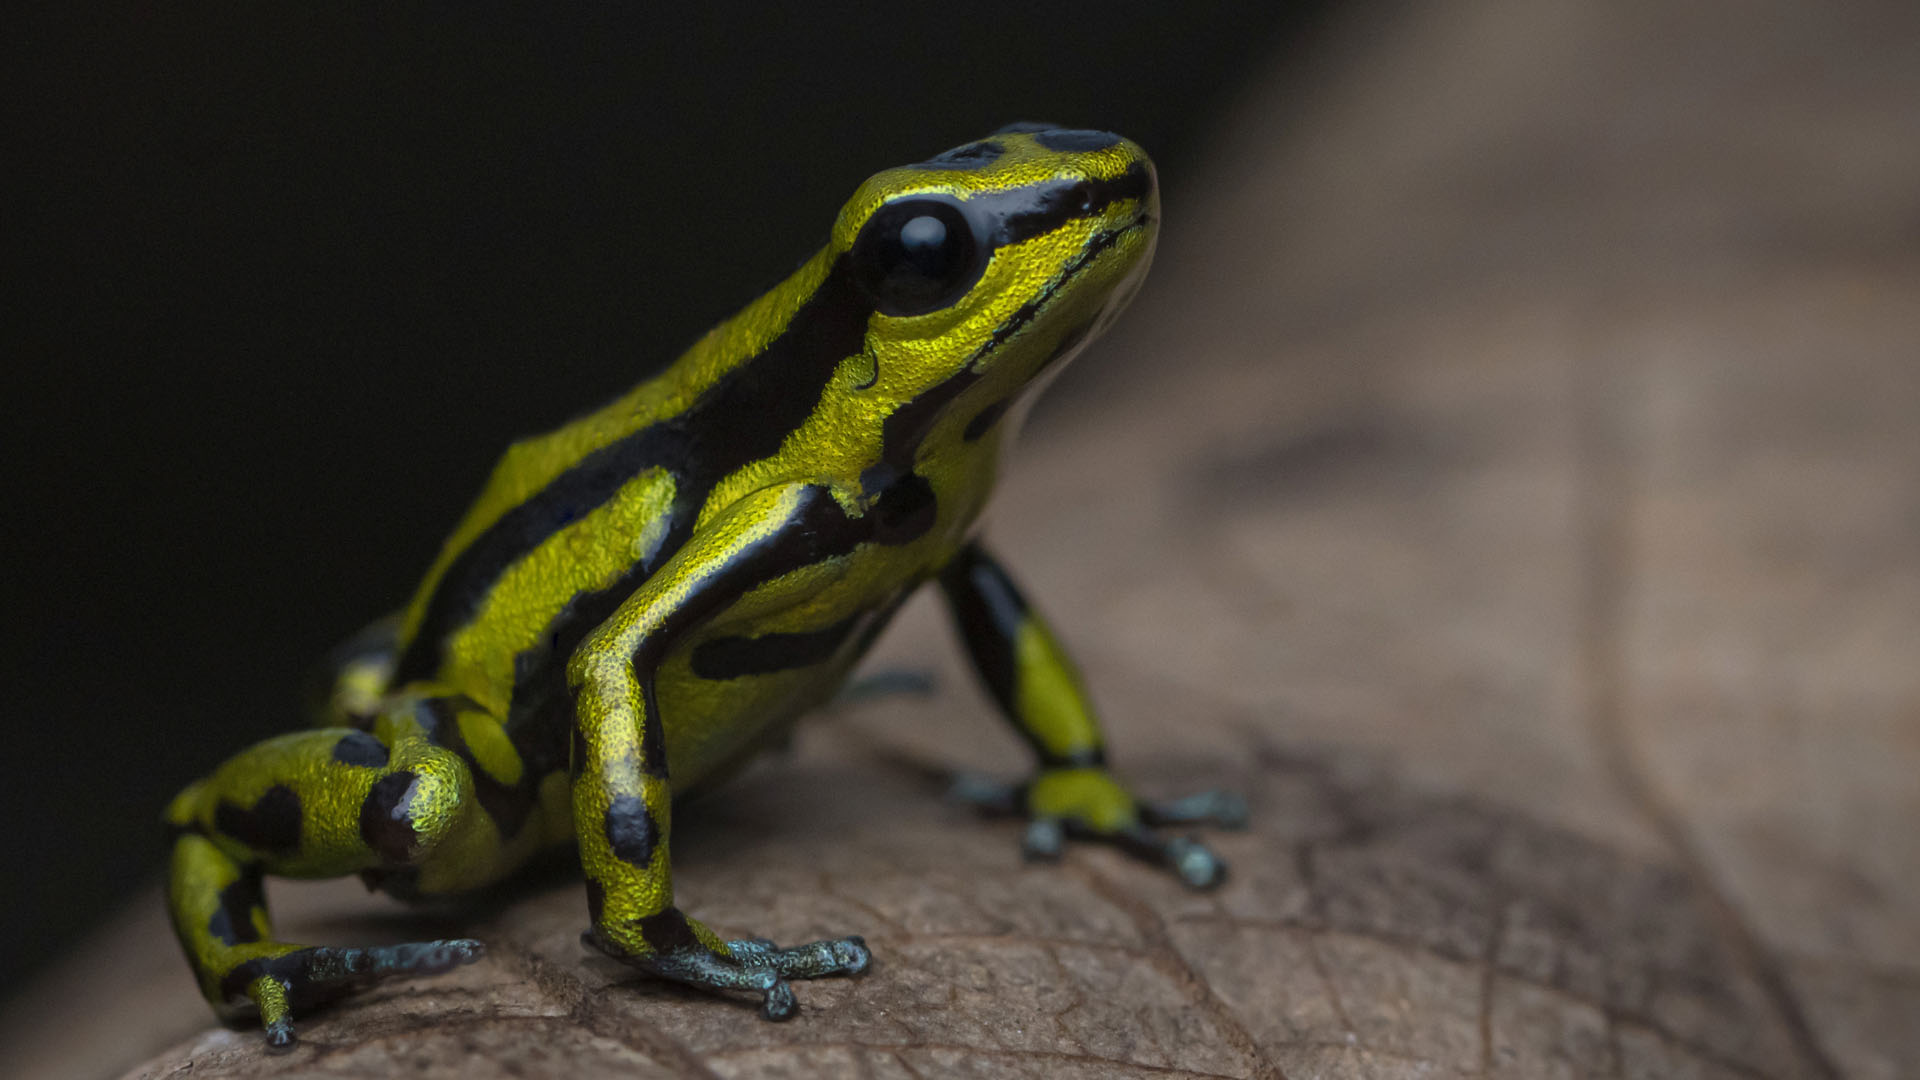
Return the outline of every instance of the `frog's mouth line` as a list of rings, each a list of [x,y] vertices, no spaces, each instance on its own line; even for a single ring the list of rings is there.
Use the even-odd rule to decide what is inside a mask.
[[[1130,233],[1153,224],[1157,220],[1143,209],[1125,224],[1095,234],[1080,253],[1064,265],[1042,291],[1024,304],[996,329],[969,360],[965,370],[978,372],[988,357],[1039,315],[1059,291],[1081,273],[1096,262],[1102,254]],[[1043,368],[1054,363],[1064,354],[1073,351],[1071,346],[1057,350],[1042,364]],[[1076,344],[1087,336],[1083,333],[1069,333],[1068,340]]]

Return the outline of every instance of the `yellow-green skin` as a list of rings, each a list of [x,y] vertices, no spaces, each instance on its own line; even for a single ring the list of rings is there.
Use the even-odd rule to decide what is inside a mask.
[[[825,247],[784,282],[702,338],[667,370],[593,413],[509,449],[400,617],[372,627],[340,656],[321,727],[260,742],[180,793],[166,814],[175,835],[169,901],[175,928],[208,1000],[226,1012],[257,1011],[274,1046],[292,1045],[291,1010],[384,975],[440,971],[481,954],[473,940],[368,948],[303,946],[274,940],[259,883],[263,874],[310,878],[355,874],[402,897],[469,891],[502,878],[543,847],[576,844],[588,887],[591,943],[650,972],[702,986],[758,989],[775,1020],[795,1011],[787,979],[863,971],[869,954],[857,936],[791,948],[722,940],[673,906],[669,842],[673,794],[715,781],[839,685],[898,604],[922,582],[939,580],[988,688],[1035,750],[1042,766],[1031,784],[986,798],[1030,817],[1029,852],[1054,854],[1062,831],[1117,840],[1205,887],[1225,869],[1200,843],[1154,836],[1147,825],[1238,817],[1230,798],[1156,809],[1137,803],[1106,771],[1100,733],[1073,667],[1051,632],[970,536],[1031,390],[1117,315],[1143,278],[1155,243],[1159,204],[1151,165],[1137,145],[1109,134],[1017,125],[924,162],[875,174],[842,208]],[[900,253],[929,221],[945,222],[923,265]]]

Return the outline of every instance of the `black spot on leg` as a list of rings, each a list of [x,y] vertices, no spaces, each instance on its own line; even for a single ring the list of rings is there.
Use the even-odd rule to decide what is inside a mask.
[[[356,731],[344,736],[334,745],[331,757],[336,762],[352,766],[371,768],[384,768],[389,762],[389,753],[385,745],[372,735],[365,732]]]
[[[261,904],[260,876],[258,871],[251,869],[219,892],[217,906],[208,923],[208,933],[223,944],[230,946],[259,941],[260,937],[252,918],[252,910]]]
[[[298,794],[285,785],[275,785],[262,794],[250,809],[223,800],[215,809],[215,827],[222,833],[260,852],[275,855],[286,855],[299,851],[301,835],[301,803]]]
[[[644,869],[650,865],[659,837],[658,826],[641,798],[629,795],[619,795],[614,798],[606,811],[604,827],[610,845],[616,857],[637,868]]]
[[[670,908],[658,913],[636,920],[636,925],[645,941],[658,953],[685,952],[691,950],[704,950],[704,947],[692,931],[684,915],[676,909]]]
[[[376,782],[361,806],[360,830],[364,843],[385,861],[396,863],[404,862],[411,858],[419,842],[419,837],[411,822],[410,809],[418,780],[418,775],[410,771],[398,771]]]

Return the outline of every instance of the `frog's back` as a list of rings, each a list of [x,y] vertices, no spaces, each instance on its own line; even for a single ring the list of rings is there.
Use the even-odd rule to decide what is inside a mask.
[[[498,462],[478,497],[444,545],[402,617],[392,688],[425,681],[459,692],[517,728],[539,713],[560,688],[570,649],[683,544],[714,487],[730,475],[773,454],[786,432],[777,415],[784,405],[801,420],[813,402],[764,377],[768,365],[745,363],[768,352],[802,317],[820,276],[811,265],[700,339],[669,368],[598,409],[552,431],[513,443]]]

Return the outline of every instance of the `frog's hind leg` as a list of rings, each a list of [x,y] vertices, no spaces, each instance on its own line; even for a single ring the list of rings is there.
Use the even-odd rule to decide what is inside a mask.
[[[1172,869],[1184,883],[1199,890],[1217,886],[1227,874],[1226,863],[1200,838],[1161,834],[1159,827],[1199,824],[1236,828],[1246,825],[1247,805],[1239,796],[1218,790],[1155,805],[1135,798],[1108,770],[1103,738],[1077,671],[1046,621],[1029,606],[1003,567],[981,547],[969,545],[942,572],[940,583],[981,680],[1039,759],[1039,772],[1025,785],[1001,785],[968,776],[955,786],[954,795],[987,811],[1028,818],[1022,847],[1030,858],[1058,858],[1069,836],[1107,841],[1136,856]]]
[[[261,887],[263,874],[314,879],[417,865],[436,848],[477,823],[472,774],[461,758],[429,742],[419,726],[382,719],[375,734],[348,728],[311,730],[267,740],[241,753],[176,797],[165,816],[174,838],[168,898],[174,928],[208,1001],[227,1016],[257,1010],[270,1046],[281,1050],[294,1044],[292,1010],[390,976],[435,974],[479,958],[482,943],[461,939],[375,947],[310,946],[275,940]]]
[[[292,1008],[322,1001],[388,976],[437,974],[478,958],[484,950],[480,941],[461,939],[372,947],[305,946],[273,940],[262,888],[260,864],[241,864],[206,837],[189,833],[177,838],[172,861],[170,905],[176,932],[198,977],[203,994],[225,1015],[242,1015],[250,1004],[260,1017],[270,1049],[288,1049],[295,1043]]]

